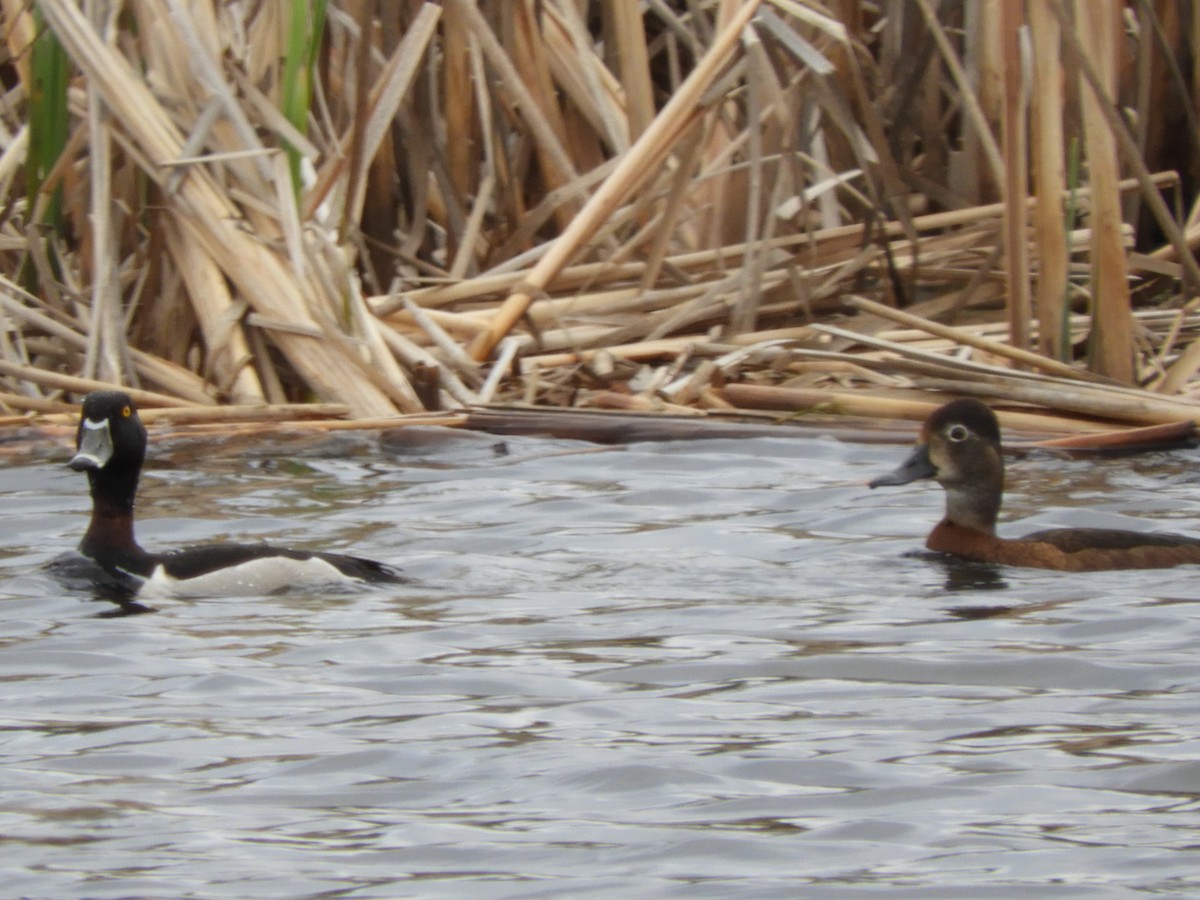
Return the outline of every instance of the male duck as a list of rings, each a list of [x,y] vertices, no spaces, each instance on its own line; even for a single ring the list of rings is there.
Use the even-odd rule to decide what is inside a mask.
[[[1069,571],[1092,571],[1118,569],[1161,568],[1200,562],[1200,540],[1180,535],[1091,528],[1060,528],[1036,532],[1015,540],[998,537],[994,530],[1002,499],[1004,472],[998,419],[989,407],[974,399],[959,399],[938,408],[925,420],[917,445],[906,461],[895,471],[870,481],[870,487],[906,484],[920,479],[935,478],[946,491],[946,513],[925,541],[928,549],[986,562]]]
[[[93,579],[99,585],[141,598],[172,596],[225,596],[263,594],[299,584],[362,583],[395,583],[404,580],[396,569],[371,560],[341,554],[283,549],[266,545],[223,543],[160,553],[146,552],[134,537],[134,500],[147,446],[147,434],[130,395],[117,391],[96,391],[85,396],[76,437],[76,454],[68,464],[72,470],[87,472],[93,504],[91,520],[78,552],[104,570]]]

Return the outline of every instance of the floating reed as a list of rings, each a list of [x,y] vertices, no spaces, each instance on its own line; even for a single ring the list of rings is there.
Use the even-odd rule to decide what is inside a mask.
[[[123,384],[156,409],[275,408],[259,421],[305,416],[384,423],[428,411],[510,406],[623,408],[759,418],[746,404],[774,389],[800,392],[814,407],[905,419],[949,392],[979,394],[1051,431],[1199,418],[1200,324],[1189,302],[1200,286],[1200,210],[1185,189],[1200,177],[1196,115],[1161,124],[1167,110],[1194,110],[1199,31],[1182,29],[1169,6],[1107,0],[988,5],[956,0],[856,4],[762,0],[639,3],[632,0],[403,1],[376,15],[371,4],[139,0],[119,10],[65,0],[2,0],[10,86],[0,121],[0,300],[0,412],[51,414],[96,385]]]

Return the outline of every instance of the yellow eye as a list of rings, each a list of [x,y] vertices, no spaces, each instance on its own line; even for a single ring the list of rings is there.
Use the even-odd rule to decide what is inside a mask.
[[[121,413],[122,416],[127,418],[132,415],[132,410],[130,406],[127,405],[122,408]]]

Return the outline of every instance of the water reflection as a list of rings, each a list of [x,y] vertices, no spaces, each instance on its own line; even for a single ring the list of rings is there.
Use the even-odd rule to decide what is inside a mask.
[[[41,567],[77,541],[87,517],[86,488],[65,478],[49,454],[0,469],[6,525],[0,559],[3,792],[9,894],[16,896],[356,896],[741,896],[1131,896],[1197,892],[1191,857],[1200,774],[1194,759],[1200,710],[1200,597],[1192,569],[1071,575],[964,563],[918,551],[942,501],[937,491],[868,492],[863,485],[895,451],[810,440],[727,440],[611,448],[507,436],[504,456],[492,437],[432,434],[226,447],[167,443],[144,480],[141,539],[158,549],[212,539],[261,540],[353,550],[403,566],[412,583],[346,596],[308,594],[164,603],[149,617],[60,590]],[[1172,518],[1171,531],[1200,523],[1187,453],[1130,462],[1030,458],[1014,467],[1007,508],[1028,528],[1077,523],[1076,506],[1116,520]]]
[[[985,562],[964,559],[947,554],[927,551],[916,551],[911,554],[944,572],[944,590],[953,593],[979,591],[1007,590],[1009,586],[1005,578],[1005,567]]]

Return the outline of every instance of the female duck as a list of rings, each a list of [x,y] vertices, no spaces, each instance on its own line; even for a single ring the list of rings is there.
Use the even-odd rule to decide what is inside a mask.
[[[960,398],[935,410],[923,425],[919,440],[909,458],[894,472],[874,479],[869,486],[902,485],[921,479],[935,478],[946,491],[946,513],[925,541],[928,549],[986,562],[1069,571],[1092,571],[1116,569],[1161,568],[1200,562],[1200,540],[1180,535],[1091,528],[1061,528],[1035,532],[1017,540],[998,537],[994,530],[1002,499],[1004,472],[998,419],[990,408],[978,400]]]
[[[159,554],[145,551],[134,537],[134,501],[147,446],[147,433],[128,394],[116,391],[97,391],[85,396],[76,437],[76,454],[67,465],[75,471],[87,471],[93,506],[90,523],[78,551],[106,573],[95,581],[140,598],[170,596],[224,596],[262,594],[303,583],[316,584],[365,582],[394,583],[403,580],[398,571],[378,562],[339,554],[293,550],[253,544],[214,544]]]

